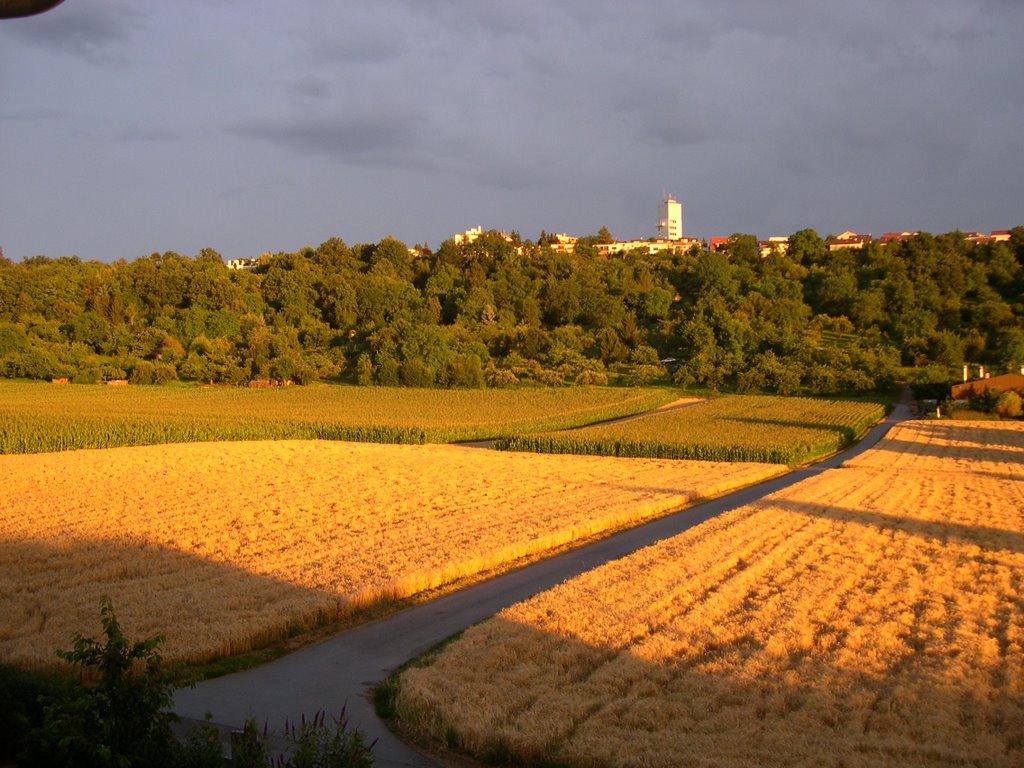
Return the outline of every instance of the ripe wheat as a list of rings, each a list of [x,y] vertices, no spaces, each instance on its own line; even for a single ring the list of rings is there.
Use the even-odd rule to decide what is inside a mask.
[[[594,534],[680,508],[697,496],[710,495],[778,473],[782,467],[497,453],[475,448],[442,445],[404,446],[318,441],[280,441],[156,446],[0,457],[0,642],[0,660],[43,666],[55,663],[54,649],[67,646],[73,633],[91,631],[99,596],[109,594],[127,633],[137,637],[166,632],[165,651],[170,658],[194,659],[242,651],[365,604],[411,594]]]
[[[1020,766],[1024,759],[1024,424],[912,422],[899,427],[875,449],[848,463],[539,595],[466,632],[427,666],[402,673],[397,707],[407,725],[478,755],[509,756],[512,762],[544,761],[572,766],[801,765]]]

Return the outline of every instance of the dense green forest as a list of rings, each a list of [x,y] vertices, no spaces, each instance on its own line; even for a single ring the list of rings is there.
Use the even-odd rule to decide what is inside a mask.
[[[606,258],[590,245],[600,238],[582,239],[573,255],[490,231],[471,243],[444,242],[435,253],[390,239],[350,247],[336,237],[315,248],[264,256],[255,271],[228,270],[217,252],[206,248],[193,258],[170,252],[113,264],[38,256],[15,263],[0,256],[0,375],[7,377],[160,383],[181,380],[215,383],[336,380],[363,384],[462,387],[673,381],[681,385],[741,391],[833,393],[875,390],[908,375],[922,379],[948,377],[965,362],[984,364],[992,371],[1017,370],[1024,362],[1024,227],[1017,227],[1007,242],[974,245],[958,233],[916,235],[904,241],[832,252],[813,229],[792,234],[787,252],[762,256],[753,235],[733,235],[724,251],[648,254],[644,249]]]

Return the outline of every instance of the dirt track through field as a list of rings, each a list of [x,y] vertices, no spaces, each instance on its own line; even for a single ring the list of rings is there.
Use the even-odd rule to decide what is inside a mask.
[[[893,424],[911,417],[907,404],[902,404],[856,446],[811,467],[807,467],[661,518],[583,547],[500,576],[345,633],[258,668],[201,683],[194,689],[177,692],[175,710],[184,717],[200,720],[209,712],[226,728],[239,728],[250,716],[274,729],[289,720],[321,710],[336,714],[345,704],[351,725],[378,740],[375,752],[378,766],[429,766],[438,764],[395,738],[375,716],[371,698],[373,687],[397,667],[441,641],[511,605],[599,565],[676,534],[721,513],[749,503],[858,456],[881,439]]]

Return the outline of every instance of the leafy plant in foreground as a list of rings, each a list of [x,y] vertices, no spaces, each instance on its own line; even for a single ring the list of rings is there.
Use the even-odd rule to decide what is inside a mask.
[[[172,702],[172,686],[163,668],[162,658],[157,649],[162,637],[156,636],[131,644],[123,634],[108,597],[100,600],[101,618],[105,641],[75,635],[72,650],[57,651],[59,657],[82,669],[81,679],[70,683],[63,696],[51,698],[45,706],[41,725],[30,734],[28,747],[20,765],[107,767],[160,766],[169,765],[173,736],[169,725],[176,718],[168,709]]]
[[[44,698],[41,722],[28,734],[24,751],[18,756],[18,766],[56,768],[202,768],[222,765],[219,731],[208,723],[192,730],[179,745],[170,727],[179,718],[170,711],[173,687],[157,648],[164,638],[158,635],[133,644],[124,637],[109,597],[100,600],[104,641],[75,635],[72,649],[56,651],[59,657],[81,669],[81,676]],[[373,765],[372,744],[367,744],[361,732],[349,728],[344,707],[331,728],[322,711],[308,721],[303,717],[298,724],[285,723],[284,734],[288,744],[285,754],[274,759],[265,728],[262,735],[251,718],[232,746],[232,765],[241,768],[365,768]]]

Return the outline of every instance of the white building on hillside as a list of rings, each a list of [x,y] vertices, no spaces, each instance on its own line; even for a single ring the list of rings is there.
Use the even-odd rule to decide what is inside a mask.
[[[471,228],[461,233],[450,236],[455,244],[471,243],[480,237],[483,233],[482,225],[477,227]]]
[[[680,240],[683,236],[683,221],[682,204],[668,195],[660,206],[659,213],[658,234],[659,238],[667,240]]]

